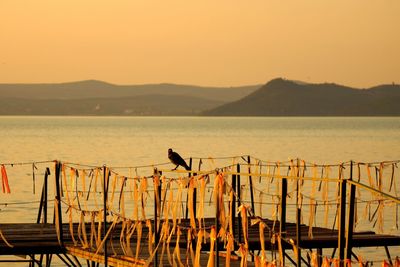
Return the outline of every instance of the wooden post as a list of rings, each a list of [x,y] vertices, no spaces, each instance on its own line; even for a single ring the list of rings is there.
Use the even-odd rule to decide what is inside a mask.
[[[353,233],[355,212],[355,204],[356,206],[355,200],[356,186],[353,184],[351,184],[350,189],[350,196],[348,225],[346,241],[346,250],[345,259],[351,259]],[[351,161],[350,172],[350,176],[349,180],[352,180],[353,176],[353,161]]]
[[[317,257],[318,267],[321,267],[322,265],[323,249],[321,248],[317,248]]]
[[[255,215],[254,196],[253,191],[253,186],[251,172],[251,165],[250,167],[251,160],[249,155],[247,158],[248,166],[249,180],[250,188],[251,204],[253,215]]]
[[[39,224],[41,220],[42,214],[43,211],[43,223],[47,225],[47,209],[48,181],[48,176],[50,173],[50,169],[46,168],[43,184],[39,209],[38,213],[37,222]],[[39,265],[42,265],[43,259],[44,254],[41,254],[39,260]],[[45,254],[45,259],[47,265],[49,254]],[[36,257],[32,254],[32,258]],[[32,263],[29,264],[32,265]]]
[[[296,263],[297,267],[300,267],[301,265],[301,219],[301,210],[297,205],[296,212],[296,243],[298,255],[297,256]]]
[[[300,190],[299,192],[300,187],[299,185],[300,183],[299,163],[299,159],[297,159],[297,167],[296,194],[296,239],[297,253],[298,253],[296,261],[296,266],[299,267],[301,266],[301,210],[299,206]]]
[[[194,214],[196,217],[196,201],[197,195],[196,188],[194,188],[193,195],[193,206]],[[188,219],[188,215],[189,211],[188,210],[189,190],[187,190],[186,208],[185,213],[185,219]],[[192,170],[192,158],[190,158],[189,163],[190,170]],[[192,175],[192,173],[190,171],[188,175],[190,178]],[[193,174],[194,177],[197,174]],[[200,169],[200,166],[199,167]]]
[[[389,266],[393,266],[393,264],[390,253],[388,246],[384,246],[385,248],[385,250],[389,264],[391,265]]]
[[[193,212],[195,218],[197,215],[197,187],[194,187],[193,190]],[[192,242],[192,246],[195,250],[196,249],[197,243],[195,239],[193,239]],[[191,157],[189,163],[190,170],[192,170],[193,162]],[[197,173],[189,173],[189,176],[197,176]],[[200,171],[201,167],[201,165],[199,162],[198,171]],[[201,162],[201,159],[200,160]]]
[[[236,220],[236,209],[237,211],[236,204],[236,195],[234,194],[231,204],[232,214],[231,218],[231,222],[230,222],[232,226],[233,236],[235,240],[236,238],[235,234],[236,230],[235,228]],[[236,190],[236,175],[232,175],[231,186],[232,186],[232,190],[237,194]]]
[[[154,169],[153,181],[154,187],[154,227],[155,243],[155,247],[156,247],[159,241],[160,236],[158,224],[159,223],[158,216],[158,205],[161,205],[161,203],[157,203],[157,198],[160,202],[161,200],[161,181],[159,177],[160,172],[156,169]],[[158,265],[158,251],[156,250],[154,258],[154,266],[157,267]]]
[[[252,212],[253,216],[255,216],[255,212],[254,197],[253,186],[251,172],[251,161],[250,156],[247,156],[248,170],[248,176],[250,189],[251,205]],[[251,259],[252,257],[252,262],[254,262],[254,250],[252,250]]]
[[[280,213],[280,235],[281,237],[286,235],[286,212],[287,192],[287,179],[285,178],[282,179],[281,194]],[[283,262],[281,263],[284,267],[285,265],[285,251],[283,248]]]
[[[44,208],[43,209],[44,203],[44,192],[45,188],[44,187],[45,187],[43,183],[43,188],[42,190],[40,202],[38,213],[37,219],[37,223],[40,223],[40,220],[42,215],[42,211]]]
[[[217,188],[215,188],[216,192],[216,205],[215,224],[215,229],[216,233],[215,242],[215,266],[218,267],[219,267],[219,254],[218,241],[219,223],[219,187],[219,182]],[[226,255],[227,257],[231,255]]]
[[[59,239],[60,245],[63,245],[63,237],[62,222],[61,203],[61,196],[60,179],[61,167],[61,163],[56,161],[55,185],[56,187],[55,205],[57,205],[57,215],[55,215],[58,219],[58,223]]]
[[[237,191],[238,201],[238,206],[242,204],[241,201],[241,187],[240,172],[240,165],[238,162],[237,167],[237,174],[238,172],[237,179]],[[242,241],[242,230],[241,219],[241,215],[237,216],[238,226],[238,238],[240,244]]]
[[[37,222],[38,223],[40,223],[40,221],[43,211],[43,223],[47,223],[47,211],[48,185],[48,175],[50,175],[50,169],[48,168],[46,168],[43,185],[42,191],[40,204],[38,213]]]
[[[287,193],[287,179],[285,178],[282,179],[281,196],[281,201],[280,208],[281,212],[280,225],[280,230],[281,234],[285,232],[286,230],[286,211]]]
[[[108,176],[109,178],[108,171],[106,165],[103,165],[103,217],[104,215],[103,222],[103,234],[105,239],[107,232],[107,207],[108,189],[108,180],[109,182]],[[104,245],[104,249],[103,247],[104,253],[104,266],[107,267],[108,265],[107,246],[107,240],[105,240]]]
[[[44,219],[44,223],[47,223],[47,211],[48,193],[48,177],[50,174],[50,170],[47,166],[44,179],[44,208],[43,213]]]
[[[195,217],[196,217],[197,211],[197,187],[195,187],[193,193],[193,212]],[[190,158],[190,168],[192,171],[192,158]],[[193,173],[192,176],[197,176],[197,173]],[[199,170],[200,172],[200,169]]]
[[[345,179],[341,179],[340,196],[340,202],[339,221],[338,242],[339,258],[340,262],[340,266],[343,266],[344,255],[345,249],[345,232],[346,222],[345,218],[346,206],[346,181]]]
[[[47,167],[45,172],[44,183],[44,204],[43,217],[43,221],[46,225],[48,223],[47,219],[48,195],[48,177],[50,174],[50,168]],[[46,266],[50,266],[50,261],[49,263],[50,257],[49,253],[45,255]]]

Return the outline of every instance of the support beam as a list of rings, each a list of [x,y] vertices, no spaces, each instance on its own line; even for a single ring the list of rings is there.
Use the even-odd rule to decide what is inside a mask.
[[[248,171],[249,175],[248,174],[250,189],[251,205],[253,215],[255,216],[256,213],[255,212],[254,195],[253,189],[253,185],[251,173],[251,160],[249,155],[247,158],[248,167]]]
[[[340,261],[340,266],[343,266],[343,261],[345,257],[344,253],[345,251],[345,236],[346,222],[345,218],[346,208],[346,180],[342,179],[340,183],[340,200],[339,221],[338,242],[338,257]]]
[[[280,236],[285,237],[286,235],[286,212],[287,192],[287,181],[286,179],[282,179],[281,190],[281,194],[280,213]],[[283,258],[283,262],[281,263],[284,267],[285,265],[285,250],[286,249],[282,248]]]
[[[387,246],[385,246],[385,250],[388,260],[390,264],[390,266],[393,266],[393,261],[392,263],[390,252]]]
[[[297,207],[296,210],[296,239],[297,253],[298,253],[296,261],[296,266],[299,267],[301,266],[301,258],[302,260],[301,253],[301,215],[301,209]]]
[[[237,206],[239,206],[242,204],[241,201],[241,179],[240,175],[237,175],[237,187],[236,191],[238,198],[238,202]],[[238,238],[240,244],[242,241],[242,230],[241,215],[237,216],[238,228]],[[240,173],[240,164],[237,164],[237,173]]]
[[[158,207],[160,206],[161,208],[161,187],[160,172],[156,169],[154,169],[153,179],[154,191],[154,229],[155,241],[155,245],[156,247],[158,243],[160,238],[160,231],[161,227],[158,227],[160,221],[158,217],[160,216]],[[158,265],[158,251],[155,252],[154,261],[154,266],[157,267]]]
[[[318,267],[321,267],[322,265],[323,249],[321,248],[317,248],[317,257]]]
[[[237,238],[235,234],[236,232],[236,213],[237,209],[236,200],[237,191],[236,184],[236,179],[237,179],[236,175],[232,175],[232,178],[231,183],[232,189],[235,193],[233,197],[232,202],[230,203],[232,211],[231,221],[230,223],[232,226],[234,240],[235,239]]]
[[[107,227],[107,212],[108,206],[107,208],[108,188],[108,184],[109,178],[108,169],[105,164],[104,166],[103,164],[103,206],[104,212],[103,217],[103,235],[105,239],[108,230]],[[104,253],[104,266],[107,267],[108,265],[107,244],[107,240],[105,240],[103,249]]]
[[[216,197],[216,203],[215,222],[215,229],[216,233],[215,244],[215,266],[219,267],[219,252],[218,241],[219,223],[219,188],[217,188],[220,186],[218,182],[218,186],[216,189],[215,187]]]
[[[56,254],[59,259],[65,264],[67,265],[65,266],[71,266],[76,267],[76,265],[72,262],[73,261],[69,262],[63,258],[60,254]]]
[[[63,235],[62,222],[61,203],[61,186],[60,188],[61,182],[61,177],[60,179],[61,173],[61,166],[62,166],[60,162],[56,162],[55,185],[56,188],[55,205],[57,205],[57,214],[55,214],[55,218],[57,216],[58,221],[58,225],[55,226],[58,227],[58,239],[61,246],[63,245]]]
[[[354,228],[355,208],[356,203],[355,200],[356,187],[353,183],[350,186],[350,200],[349,205],[348,222],[348,226],[346,240],[346,250],[345,259],[351,259],[352,245],[353,234]],[[353,161],[351,161],[350,172],[350,176],[349,180],[351,181],[353,177]]]

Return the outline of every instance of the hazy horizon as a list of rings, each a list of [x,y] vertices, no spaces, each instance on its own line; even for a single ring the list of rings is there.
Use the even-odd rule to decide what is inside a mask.
[[[339,0],[334,2],[305,0],[290,3],[258,0],[247,2],[216,1],[189,2],[181,0],[163,1],[134,1],[122,0],[114,2],[94,0],[81,1],[21,0],[1,0],[0,8],[0,83],[59,83],[86,80],[99,80],[115,84],[152,84],[167,83],[204,86],[239,86],[265,83],[274,78],[279,77],[313,83],[335,83],[358,88],[366,88],[379,84],[400,83],[400,37],[398,33],[400,2],[395,0],[366,2],[359,0],[349,1]]]
[[[234,88],[254,86],[262,86],[273,80],[277,79],[281,79],[294,82],[294,83],[319,84],[334,84],[347,87],[354,89],[368,89],[372,88],[376,86],[387,85],[400,85],[394,82],[389,82],[378,84],[372,84],[366,87],[360,87],[350,86],[346,84],[337,83],[334,81],[328,81],[320,82],[306,81],[296,80],[285,77],[274,77],[270,79],[270,80],[255,84],[230,85],[206,85],[190,84],[186,84],[167,82],[151,83],[153,82],[147,83],[128,84],[120,83],[115,83],[104,80],[97,79],[74,80],[55,82],[34,82],[30,83],[24,82],[20,83],[18,82],[14,83],[4,82],[0,82],[0,85],[8,84],[13,85],[48,85],[55,84],[53,85],[64,84],[68,84],[90,82],[98,82],[111,85],[118,86],[138,86],[161,85],[171,85],[192,87],[217,88],[227,88],[229,87]]]

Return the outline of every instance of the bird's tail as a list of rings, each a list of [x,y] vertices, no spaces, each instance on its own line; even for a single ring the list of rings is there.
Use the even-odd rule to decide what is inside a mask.
[[[191,169],[186,163],[184,167],[187,171],[190,171]]]

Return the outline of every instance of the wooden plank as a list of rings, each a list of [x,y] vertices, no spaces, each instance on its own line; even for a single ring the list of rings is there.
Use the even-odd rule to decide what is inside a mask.
[[[67,245],[66,248],[67,253],[74,256],[91,261],[102,264],[104,263],[104,255],[100,253],[96,255],[94,252],[76,247]],[[134,257],[124,256],[113,256],[111,255],[107,258],[109,267],[110,266],[132,267],[134,263],[138,266],[144,266],[146,261],[142,258],[136,259]],[[200,262],[200,266],[207,266],[208,259],[209,255],[208,253],[201,253]],[[231,267],[240,267],[240,260],[236,255],[231,258]],[[166,252],[161,260],[165,266],[170,266],[167,258],[167,254]],[[220,252],[219,257],[221,262],[225,262],[226,254]],[[247,266],[252,267],[254,266],[254,263],[248,261]],[[181,256],[186,252],[185,249],[181,249]],[[149,265],[154,267],[155,262]],[[142,256],[148,257],[148,253]],[[184,258],[181,259],[184,260]]]

